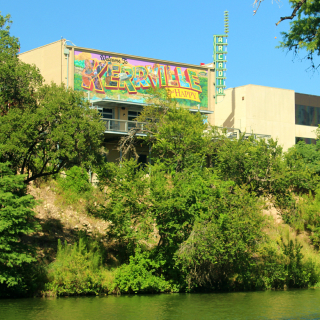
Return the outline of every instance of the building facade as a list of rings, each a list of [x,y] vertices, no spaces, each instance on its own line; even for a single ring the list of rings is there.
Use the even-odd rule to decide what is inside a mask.
[[[150,97],[147,90],[151,87],[158,88],[165,88],[171,92],[171,96],[176,99],[179,106],[187,108],[192,112],[200,112],[206,115],[210,125],[220,127],[229,128],[231,138],[239,137],[239,133],[255,134],[261,137],[271,137],[278,140],[286,151],[298,141],[303,140],[308,143],[314,143],[316,136],[315,131],[320,121],[320,97],[296,93],[292,90],[288,90],[254,85],[248,85],[224,90],[225,96],[216,96],[215,86],[216,76],[213,63],[200,66],[148,58],[84,48],[69,45],[65,38],[52,43],[20,54],[20,59],[27,63],[36,65],[47,83],[54,82],[58,84],[63,83],[67,86],[81,91],[90,102],[91,106],[98,109],[105,124],[105,144],[109,151],[108,160],[115,161],[121,157],[118,148],[118,143],[121,136],[126,135],[131,128],[137,125],[144,126],[134,121]],[[139,153],[141,162],[148,161],[149,152],[141,147]]]
[[[192,112],[200,112],[207,115],[213,113],[212,109],[214,102],[214,69],[209,66],[199,66],[168,61],[140,57],[96,50],[67,45],[67,41],[63,39],[56,42],[19,54],[20,59],[28,64],[36,64],[44,78],[46,83],[54,82],[58,84],[63,83],[67,86],[83,92],[84,96],[89,100],[92,107],[98,109],[105,124],[105,144],[109,151],[108,160],[115,161],[121,157],[118,148],[118,143],[121,136],[126,135],[131,128],[137,125],[142,127],[144,123],[137,123],[135,120],[150,97],[148,88],[165,88],[171,92],[171,96],[176,99],[179,106],[187,108]],[[150,152],[142,148],[138,150],[141,162],[146,162]]]
[[[320,96],[316,96],[297,93],[292,90],[281,89],[250,84],[225,90],[225,97],[219,99],[213,110],[214,112],[211,117],[211,122],[218,126],[225,127],[238,128],[241,132],[266,134],[279,141],[285,151],[299,141],[303,140],[307,143],[315,143],[316,135],[316,130],[320,121]]]

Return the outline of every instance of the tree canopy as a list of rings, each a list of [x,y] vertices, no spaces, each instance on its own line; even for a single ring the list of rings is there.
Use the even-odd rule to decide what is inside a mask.
[[[36,66],[27,64],[20,61],[18,56],[19,42],[17,38],[10,35],[10,16],[4,17],[0,15],[0,114],[1,118],[0,125],[0,162],[9,161],[12,169],[21,174],[26,174],[25,182],[29,182],[38,178],[58,173],[60,170],[80,164],[88,169],[99,160],[101,144],[103,137],[103,125],[100,120],[100,116],[96,110],[90,109],[89,104],[84,99],[82,94],[71,89],[66,90],[65,85],[45,84],[39,70]]]
[[[313,68],[318,68],[320,65],[314,59],[315,57],[320,55],[320,0],[288,0],[292,8],[291,14],[280,18],[276,25],[278,25],[285,20],[291,20],[290,24],[290,28],[288,32],[282,32],[283,39],[280,43],[279,48],[291,50],[296,54],[301,50],[306,50],[307,54],[306,58],[309,59]],[[263,0],[255,0],[253,4],[255,8],[254,13],[255,15]]]
[[[28,289],[25,286],[26,276],[33,262],[36,262],[35,253],[35,248],[28,246],[26,242],[21,241],[21,236],[28,235],[40,228],[39,225],[34,219],[35,214],[32,210],[36,203],[32,196],[26,194],[26,187],[23,175],[15,175],[10,168],[10,163],[0,163],[0,297],[8,294],[9,287],[13,290],[23,292]]]

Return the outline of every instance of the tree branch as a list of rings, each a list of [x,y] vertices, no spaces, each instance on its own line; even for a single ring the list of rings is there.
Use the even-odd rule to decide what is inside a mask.
[[[306,1],[307,0],[302,0],[298,3],[297,4],[292,13],[291,16],[289,16],[281,17],[279,21],[276,24],[277,27],[282,21],[290,19],[291,20],[295,17],[297,12]]]
[[[136,138],[137,134],[143,134],[148,133],[152,135],[155,134],[149,130],[141,129],[142,128],[131,128],[127,136],[125,136],[121,138],[119,143],[120,145],[119,150],[123,151],[122,152],[123,157],[124,157],[131,154],[129,153],[132,152],[137,160],[139,157],[138,152],[137,154],[135,146]]]
[[[63,167],[65,163],[65,161],[62,161],[62,162],[56,170],[52,170],[51,172],[41,173],[40,173],[33,175],[29,178],[28,178],[23,182],[26,184],[27,184],[32,181],[38,178],[48,176],[50,175],[59,173],[60,171]]]
[[[20,174],[23,174],[24,173],[24,169],[25,169],[27,161],[30,159],[30,156],[33,149],[37,144],[40,141],[36,140],[29,148],[24,158],[24,159],[20,172]]]

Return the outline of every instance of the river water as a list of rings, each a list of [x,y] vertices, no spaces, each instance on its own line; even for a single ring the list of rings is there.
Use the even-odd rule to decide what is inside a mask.
[[[102,319],[123,320],[129,319],[134,320],[155,319],[159,320],[170,319],[192,320],[197,319],[320,319],[320,289],[310,290],[275,291],[209,294],[171,294],[91,297],[50,298],[40,298],[8,300],[0,300],[0,320],[7,320],[57,320],[79,320],[90,319],[98,320]]]

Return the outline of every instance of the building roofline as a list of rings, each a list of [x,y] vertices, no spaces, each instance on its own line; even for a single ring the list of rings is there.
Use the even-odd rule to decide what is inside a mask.
[[[55,41],[45,45],[35,48],[32,49],[21,53],[20,52],[18,56],[22,55],[26,53],[28,53],[35,50],[49,46],[57,43],[63,41],[65,41],[65,39],[62,39]]]
[[[66,45],[69,49],[73,48],[75,50],[84,51],[88,51],[94,53],[101,53],[112,56],[116,56],[145,61],[156,62],[167,65],[181,66],[182,67],[198,69],[203,70],[214,69],[214,67],[205,66],[190,64],[179,62],[164,60],[158,59],[139,56],[127,54],[111,52],[111,51],[98,50],[96,49],[82,47],[69,45],[70,44],[66,44]],[[19,56],[32,51],[52,45],[66,40],[67,39],[60,39],[58,40],[50,43],[30,50],[20,53]]]
[[[320,97],[319,95],[308,94],[304,93],[295,92],[296,94],[308,96],[316,97]]]
[[[188,68],[199,69],[203,70],[214,69],[213,67],[189,64],[184,63],[165,60],[156,59],[152,58],[138,56],[127,54],[111,52],[112,51],[107,51],[94,49],[75,46],[69,45],[66,46],[69,48],[73,48],[74,50],[81,51],[86,51],[92,53],[100,53],[105,54],[109,56],[114,56],[123,57],[131,59],[141,60],[145,61],[156,62],[161,64],[179,66]]]
[[[275,87],[266,86],[253,84],[248,84],[246,85],[245,85],[234,87],[227,88],[226,90],[233,89],[241,88],[243,87],[254,86],[266,88],[276,89],[290,91],[296,92],[292,89],[287,89]]]

